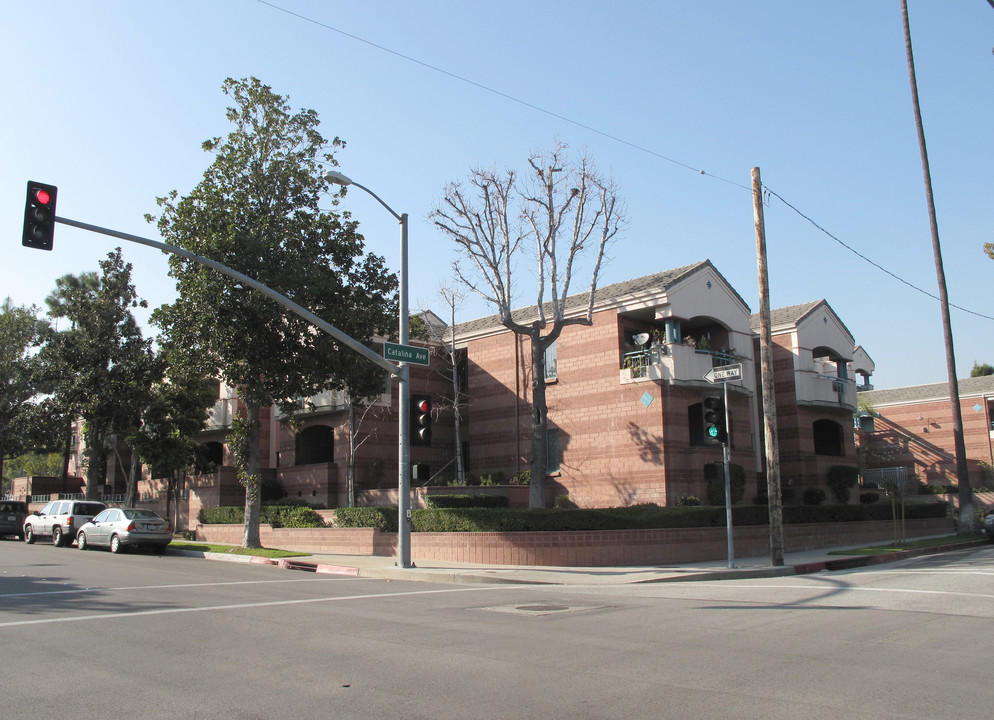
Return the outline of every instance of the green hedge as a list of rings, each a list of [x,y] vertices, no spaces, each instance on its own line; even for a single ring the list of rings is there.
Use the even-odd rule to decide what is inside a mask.
[[[321,517],[312,508],[301,506],[263,505],[260,512],[260,522],[274,527],[303,528],[324,527]],[[244,508],[239,506],[225,506],[227,507],[201,508],[198,515],[199,521],[204,524],[244,524]]]
[[[418,509],[412,510],[412,530],[416,532],[497,532],[595,530],[713,527],[725,527],[725,508],[710,506],[676,506],[664,507],[648,504],[606,509],[520,509],[479,507]],[[790,505],[783,508],[784,524],[890,520],[893,513],[889,503],[844,505]],[[335,526],[346,528],[378,528],[389,533],[397,530],[397,509],[390,507],[356,507],[337,509]],[[732,507],[734,526],[768,525],[768,507],[764,505],[745,505]],[[947,516],[947,505],[943,503],[905,503],[905,517],[909,519],[941,518]],[[200,522],[205,523],[243,523],[242,507],[227,508],[205,508],[200,511]],[[290,524],[298,521],[285,514],[273,515],[272,510],[314,513],[307,508],[281,508],[265,505],[261,522],[274,522],[274,527],[316,527],[321,525]]]
[[[447,495],[429,495],[425,497],[425,503],[428,508],[504,508],[509,507],[509,497],[501,495],[445,494]]]
[[[336,509],[335,516],[335,526],[343,528],[378,528],[385,531],[397,532],[398,510],[394,507],[344,507]]]

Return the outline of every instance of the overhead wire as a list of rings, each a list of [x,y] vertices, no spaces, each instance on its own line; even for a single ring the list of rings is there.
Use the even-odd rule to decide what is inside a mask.
[[[371,41],[315,19],[290,10],[267,0],[256,0],[261,4],[397,57],[535,111],[549,116],[700,175],[752,192],[752,188],[736,181],[717,175],[604,131],[478,82]],[[764,183],[763,188],[768,195],[776,198],[791,210],[825,235],[862,260],[903,284],[930,298],[941,301],[938,296],[906,280],[868,257],[837,237]],[[994,320],[994,316],[987,315],[950,303],[950,307],[984,319]],[[994,0],[987,1],[994,7]]]

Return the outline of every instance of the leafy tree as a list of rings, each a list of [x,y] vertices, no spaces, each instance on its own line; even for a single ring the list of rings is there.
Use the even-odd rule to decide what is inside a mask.
[[[151,341],[144,339],[132,312],[133,308],[146,305],[138,297],[131,281],[131,265],[124,263],[119,247],[100,262],[101,272],[96,290],[82,286],[64,295],[60,311],[72,322],[69,329],[55,332],[50,336],[42,353],[46,380],[53,389],[53,405],[62,409],[64,417],[83,419],[87,471],[86,498],[94,499],[105,481],[107,456],[118,434],[126,433],[133,425],[141,407],[146,401],[150,375],[153,371]]]
[[[58,320],[67,318],[67,308],[87,301],[92,302],[99,288],[100,282],[97,272],[88,271],[78,275],[68,274],[56,279],[56,288],[45,299],[49,317],[55,322],[51,332],[58,332]],[[72,450],[73,427],[79,416],[80,408],[67,406],[68,398],[64,397],[43,401],[43,406],[47,415],[53,423],[61,428],[55,431],[61,435],[62,458],[61,479],[63,493],[67,492],[68,480],[68,471]],[[53,368],[47,374],[51,382],[56,382],[62,375],[62,368]],[[57,362],[57,358],[49,356],[49,363]],[[70,320],[70,329],[75,329],[75,322]],[[47,392],[53,392],[52,388],[48,388]]]
[[[977,377],[994,375],[994,367],[987,363],[979,364],[975,361],[971,370],[970,377]]]
[[[163,212],[154,220],[166,241],[231,267],[281,293],[354,338],[364,342],[387,330],[395,297],[396,277],[385,271],[383,258],[364,253],[363,242],[350,215],[320,209],[319,202],[330,188],[319,170],[337,164],[333,152],[345,144],[337,138],[328,143],[318,131],[318,117],[312,109],[292,113],[287,99],[256,79],[226,79],[222,90],[235,101],[226,114],[233,127],[227,137],[206,140],[202,149],[215,155],[201,182],[184,198],[175,191],[157,200]],[[234,425],[229,440],[246,492],[243,546],[259,547],[260,474],[259,409],[275,404],[289,417],[297,408],[295,398],[309,397],[327,389],[344,389],[347,370],[363,360],[265,296],[249,291],[233,280],[179,257],[172,257],[170,273],[177,281],[178,301],[156,311],[155,319],[178,347],[186,348],[207,375],[222,378],[237,391],[247,411]],[[331,200],[336,206],[341,190]]]
[[[167,500],[166,513],[168,518],[182,474],[190,468],[200,471],[207,471],[206,449],[199,439],[199,434],[203,430],[209,410],[215,399],[215,393],[209,381],[184,354],[175,349],[160,348],[160,360],[165,367],[164,377],[152,386],[149,402],[142,415],[142,422],[128,438],[128,443],[148,467],[151,477],[167,479]],[[129,486],[129,495],[133,492]]]
[[[9,297],[0,308],[0,477],[5,477],[4,460],[12,459],[34,448],[36,442],[33,437],[35,400],[37,393],[38,348],[41,342],[41,328],[37,316],[37,307],[14,306]]]
[[[586,154],[571,163],[565,143],[557,142],[551,153],[535,152],[528,159],[529,170],[521,177],[514,170],[472,169],[468,188],[457,181],[446,186],[443,200],[429,215],[434,224],[455,242],[461,257],[453,266],[458,279],[496,308],[503,326],[530,339],[532,388],[530,507],[543,507],[546,466],[547,409],[544,378],[544,354],[568,324],[592,325],[594,295],[605,250],[626,222],[624,209],[613,181],[601,175]],[[533,274],[537,279],[535,306],[513,312],[515,269],[520,256],[529,252],[532,247]],[[567,312],[566,304],[577,260],[592,254],[592,269],[586,313]]]

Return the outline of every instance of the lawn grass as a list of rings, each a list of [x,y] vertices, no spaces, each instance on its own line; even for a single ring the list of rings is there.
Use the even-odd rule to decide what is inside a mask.
[[[181,541],[173,541],[168,547],[173,549],[236,555],[247,555],[271,558],[304,557],[309,556],[309,553],[289,551],[269,548],[248,549],[237,546],[185,542]]]
[[[953,535],[915,540],[899,544],[894,543],[849,550],[839,550],[830,552],[831,555],[854,555],[863,556],[889,553],[912,549],[933,547],[937,546],[963,544],[985,539],[986,536],[982,533],[971,535]]]

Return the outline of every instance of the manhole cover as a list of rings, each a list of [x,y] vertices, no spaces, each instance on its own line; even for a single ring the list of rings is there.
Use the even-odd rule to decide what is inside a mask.
[[[515,604],[481,607],[472,609],[486,611],[520,615],[521,616],[538,616],[604,609],[607,606],[593,606],[550,604]]]

